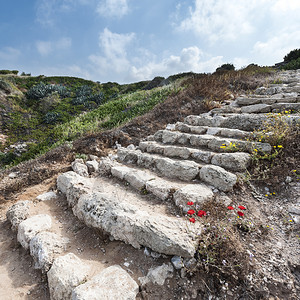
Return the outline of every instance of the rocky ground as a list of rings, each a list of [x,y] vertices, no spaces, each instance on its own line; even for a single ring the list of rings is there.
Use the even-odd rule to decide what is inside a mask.
[[[213,299],[299,299],[300,287],[299,245],[300,199],[299,165],[296,157],[292,164],[287,160],[288,168],[275,178],[258,181],[248,180],[245,171],[250,162],[249,144],[243,142],[248,131],[254,129],[265,117],[265,113],[278,110],[284,103],[287,110],[299,106],[299,72],[281,73],[283,84],[259,89],[253,97],[239,97],[234,103],[212,110],[209,114],[187,117],[184,122],[168,127],[143,141],[139,146],[107,151],[110,155],[108,160],[90,155],[89,162],[77,160],[71,167],[68,161],[49,165],[49,179],[40,181],[12,195],[5,189],[7,200],[1,204],[0,227],[0,299],[49,299],[51,294],[53,298],[60,299],[54,290],[59,286],[56,273],[63,273],[57,257],[73,260],[67,254],[72,253],[78,257],[78,282],[70,290],[78,285],[72,299],[86,299],[93,288],[93,277],[100,273],[97,285],[103,284],[105,277],[113,281],[115,277],[125,286],[123,293],[130,299]],[[214,227],[215,213],[220,213],[219,220],[224,220],[222,215],[229,205],[236,207],[242,204],[246,209],[243,216],[229,238],[228,252],[221,256],[221,264],[204,262],[202,258],[192,253],[197,241],[190,236],[201,231],[200,240],[204,238],[203,225]],[[19,226],[18,237],[6,215],[7,210],[15,203],[27,200],[21,213],[12,211],[11,221],[17,230],[20,221],[42,214],[50,216],[52,225],[48,226],[44,215],[38,229],[45,225],[55,235],[57,244],[45,257],[38,254],[33,249],[43,251],[45,243],[30,245],[31,233],[21,234],[21,229],[25,232],[25,223]],[[186,199],[191,200],[211,214],[194,224],[188,221]],[[3,176],[2,185],[14,187],[26,180],[20,171]],[[228,148],[233,143],[238,143],[243,148],[233,155],[221,150],[223,145]],[[118,289],[118,282],[104,287],[110,293]],[[54,192],[48,200],[37,196],[50,191]],[[268,151],[268,144],[257,142],[254,147],[264,147]],[[51,168],[58,168],[59,177],[54,173],[51,177]],[[297,114],[292,114],[289,119],[297,121]],[[121,266],[122,270],[108,268],[116,265]],[[29,232],[35,231],[34,226],[29,224]],[[69,299],[71,295],[63,294],[63,299]],[[249,118],[247,112],[256,116]],[[24,248],[29,247],[32,255]],[[227,228],[232,228],[230,221]],[[239,264],[231,264],[231,260]]]

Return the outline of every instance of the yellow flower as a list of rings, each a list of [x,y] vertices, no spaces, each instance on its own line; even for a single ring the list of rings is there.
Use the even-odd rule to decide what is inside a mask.
[[[266,197],[268,197],[268,194],[265,194]]]
[[[253,150],[256,152],[259,150],[255,149]]]
[[[293,220],[289,220],[289,222],[293,222]]]
[[[283,146],[281,145],[276,146],[279,148],[283,148]]]

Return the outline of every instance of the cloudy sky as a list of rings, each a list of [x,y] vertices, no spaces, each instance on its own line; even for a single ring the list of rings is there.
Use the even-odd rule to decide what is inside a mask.
[[[177,73],[190,71],[199,72],[212,72],[223,63],[232,63],[238,68],[254,63],[261,65],[271,65],[282,60],[284,55],[296,48],[300,48],[300,0],[89,0],[2,0],[0,12],[0,69],[17,69],[33,75],[61,75],[76,76],[102,82],[113,81],[125,83],[151,79],[157,76],[167,76]]]

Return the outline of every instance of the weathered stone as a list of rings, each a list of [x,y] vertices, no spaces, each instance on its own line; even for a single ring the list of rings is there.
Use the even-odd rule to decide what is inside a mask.
[[[219,127],[223,127],[223,123],[226,119],[225,117],[221,116],[214,116],[214,117],[202,114],[203,115],[197,116],[193,116],[195,115],[188,116],[184,119],[184,123],[195,126],[200,126]]]
[[[183,259],[179,256],[174,256],[171,258],[171,262],[176,270],[180,270],[183,266],[184,268]]]
[[[40,201],[49,201],[57,198],[57,194],[55,192],[51,191],[49,192],[47,192],[37,196],[36,199]]]
[[[159,144],[155,142],[152,142],[148,144],[147,148],[147,152],[152,153],[163,154],[164,150],[164,146]]]
[[[158,131],[153,135],[153,139],[156,141],[161,142],[162,140],[162,135],[164,130],[160,130]]]
[[[167,278],[172,278],[174,269],[172,265],[170,263],[168,264],[164,264],[160,266],[155,268],[151,268],[148,272],[147,276],[143,277],[140,277],[139,280],[142,286],[148,283],[149,282],[163,286]]]
[[[147,153],[143,153],[138,156],[137,165],[140,166],[150,169],[156,168],[155,167],[155,162],[156,156]]]
[[[237,115],[233,115],[225,118],[222,124],[223,127],[237,129],[248,131],[251,131],[255,129],[259,129],[262,124],[262,122],[266,120],[268,116],[261,114],[257,115],[253,114],[239,114]]]
[[[211,163],[215,165],[220,166],[226,169],[228,169],[234,171],[244,171],[249,165],[251,160],[251,156],[247,153],[240,152],[237,152],[233,153],[225,153],[215,154],[212,158]]]
[[[207,183],[208,183],[219,189],[223,191],[227,191],[231,190],[236,183],[237,179],[236,175],[232,173],[226,171],[222,168],[218,166],[210,165],[206,165],[201,168],[200,173],[200,179]]]
[[[190,131],[190,126],[181,122],[177,122],[175,125],[175,129],[178,131],[186,133],[189,133]]]
[[[217,127],[210,127],[207,129],[207,133],[205,134],[210,135],[217,135],[221,132],[221,128]]]
[[[57,189],[59,190],[66,195],[68,203],[72,208],[76,203],[78,199],[81,194],[89,192],[92,187],[93,183],[91,179],[88,179],[83,177],[72,171],[69,171],[58,176],[57,181]]]
[[[163,216],[148,210],[141,208],[137,202],[135,205],[128,203],[119,201],[119,199],[103,193],[95,193],[87,195],[82,195],[77,204],[73,209],[74,214],[88,226],[103,230],[111,235],[114,239],[123,241],[132,245],[133,247],[138,248],[143,245],[150,248],[157,252],[172,255],[179,255],[185,257],[193,257],[197,241],[195,238],[197,234],[192,230],[187,230],[185,221],[175,217]],[[201,229],[194,227],[197,232]]]
[[[64,256],[61,256],[55,259],[51,268],[47,274],[50,297],[51,300],[56,300],[71,299],[73,289],[80,285],[82,283],[87,280],[89,269],[91,268],[86,265],[76,256],[72,252]]]
[[[45,231],[39,233],[31,239],[29,245],[30,253],[34,260],[36,269],[42,269],[42,271],[47,272],[50,268],[54,260],[55,256],[56,256],[65,250],[66,245],[69,241],[67,238],[63,238],[54,233]]]
[[[177,141],[178,144],[185,145],[189,144],[189,142],[191,135],[186,133],[180,133],[178,138]]]
[[[117,153],[118,157],[118,159],[122,162],[128,163],[130,164],[134,164],[137,162],[138,158],[138,155],[142,152],[139,150],[131,150],[124,148],[119,148]]]
[[[218,152],[221,151],[226,151],[226,148],[225,150],[222,148],[221,147],[225,145],[225,146],[229,146],[230,144],[231,143],[235,145],[237,147],[239,147],[239,144],[236,144],[240,141],[236,140],[237,141],[230,139],[222,138],[214,137],[214,138],[210,140],[207,146],[210,149]]]
[[[209,135],[191,135],[190,140],[190,144],[194,146],[207,147],[208,143],[214,139],[216,137]]]
[[[146,182],[155,178],[154,176],[144,171],[138,170],[131,170],[131,171],[126,174],[125,173],[124,179],[132,186],[136,189],[140,190],[144,188],[146,186]]]
[[[139,286],[131,277],[128,273],[119,266],[115,265],[107,268],[91,279],[75,288],[72,293],[72,300],[108,300],[112,299],[125,300],[135,300],[137,294],[139,290]]]
[[[73,162],[72,162],[71,166],[74,172],[80,175],[80,176],[87,177],[89,176],[88,172],[88,168],[84,163],[82,159],[77,159]]]
[[[192,161],[175,161],[171,159],[167,158],[158,158],[156,161],[156,167],[159,172],[165,176],[171,178],[175,178],[180,179],[186,181],[192,180],[196,178],[199,172],[199,168],[200,166],[196,163]]]
[[[113,166],[111,169],[111,174],[115,177],[119,178],[120,180],[124,180],[126,175],[132,171],[132,169],[128,167],[121,165],[116,165],[118,166]]]
[[[26,220],[29,214],[29,206],[31,202],[27,200],[25,201],[19,201],[9,208],[6,214],[7,219],[8,219],[12,226],[12,230],[16,231],[17,230],[19,225],[22,221]]]
[[[87,169],[88,167],[88,172],[91,174],[95,172],[98,172],[99,170],[99,163],[95,160],[90,160],[92,161],[87,161],[86,163]]]
[[[51,218],[49,215],[43,214],[39,214],[41,215],[36,215],[27,219],[23,221],[19,224],[18,229],[17,239],[20,244],[26,249],[28,249],[30,240],[37,234],[42,231],[45,231],[50,229],[52,224]]]
[[[189,184],[176,191],[173,196],[174,201],[177,206],[182,206],[185,212],[186,211],[188,210],[187,201],[191,201],[195,203],[195,205],[202,205],[207,201],[213,199],[214,195],[211,189],[205,185],[203,184]]]
[[[172,132],[167,130],[163,130],[162,135],[162,142],[165,144],[175,144],[177,141],[180,134],[181,133],[176,132]]]
[[[289,110],[293,111],[297,111],[300,110],[300,103],[276,103],[272,105],[272,111],[275,112],[289,111]]]
[[[251,133],[249,132],[237,129],[223,128],[221,128],[221,130],[220,135],[225,137],[232,138],[238,138],[242,139],[250,136]]]
[[[254,104],[256,105],[251,105],[242,107],[241,112],[244,113],[267,113],[271,111],[271,106],[267,104]]]
[[[170,157],[179,157],[183,159],[188,159],[190,156],[190,151],[189,149],[185,147],[171,146],[165,146],[164,149],[164,155]]]
[[[150,192],[159,198],[159,199],[164,200],[168,199],[173,192],[177,189],[180,188],[180,184],[176,184],[165,180],[160,178],[155,178],[155,179],[147,181],[146,184],[146,190]]]
[[[200,150],[192,149],[191,152],[191,157],[197,161],[206,163],[210,163],[213,155],[213,153],[209,151]]]
[[[111,171],[111,169],[114,165],[114,161],[113,161],[108,157],[104,157],[103,159],[102,157],[99,163],[98,170],[101,175],[110,175]]]
[[[239,97],[236,99],[236,103],[241,106],[245,106],[252,105],[256,104],[261,103],[261,99],[259,98],[251,98],[243,97]]]

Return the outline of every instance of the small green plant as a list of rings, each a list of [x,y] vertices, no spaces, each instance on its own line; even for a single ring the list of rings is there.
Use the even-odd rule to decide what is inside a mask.
[[[88,158],[88,156],[86,154],[82,153],[77,153],[75,156],[76,159],[83,159],[85,162]]]

